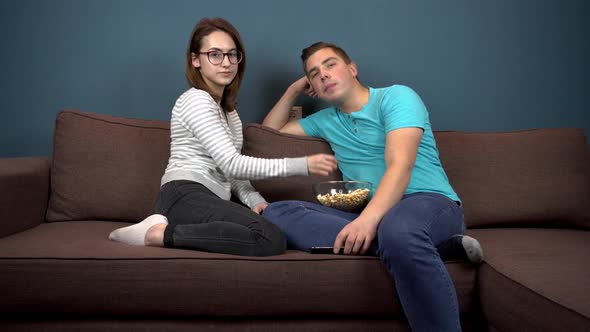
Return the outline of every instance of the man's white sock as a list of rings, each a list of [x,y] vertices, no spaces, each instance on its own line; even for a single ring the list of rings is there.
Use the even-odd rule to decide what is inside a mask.
[[[168,225],[168,221],[166,217],[159,214],[155,214],[148,217],[142,221],[136,224],[129,226],[117,229],[111,232],[108,238],[113,241],[120,242],[132,245],[136,245],[145,246],[145,235],[151,226],[161,223]]]

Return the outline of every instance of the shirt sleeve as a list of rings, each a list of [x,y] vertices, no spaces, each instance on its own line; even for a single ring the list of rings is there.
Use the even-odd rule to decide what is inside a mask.
[[[251,208],[252,208],[258,204],[266,201],[255,189],[251,184],[250,181],[244,180],[239,180],[231,179],[231,189],[238,199],[246,205]]]
[[[426,107],[417,93],[409,87],[401,85],[395,85],[385,90],[382,100],[381,108],[386,132],[401,128],[416,127],[425,129],[428,121],[428,115]]]
[[[299,175],[308,175],[306,157],[273,159],[258,158],[242,155],[234,145],[230,136],[223,125],[219,107],[207,93],[195,89],[195,93],[188,94],[185,98],[179,99],[173,109],[173,114],[183,126],[193,134],[206,150],[226,177],[238,179],[259,179],[282,176]]]
[[[322,117],[323,115],[321,110],[315,113],[304,118],[298,120],[301,126],[306,134],[311,137],[315,137],[322,138],[321,127],[317,124],[322,123]]]

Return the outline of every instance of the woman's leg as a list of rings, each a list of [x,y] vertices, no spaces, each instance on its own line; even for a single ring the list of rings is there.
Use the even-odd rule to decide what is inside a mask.
[[[156,205],[156,213],[165,215],[169,221],[163,235],[163,242],[166,247],[182,248],[230,254],[250,256],[265,256],[281,254],[285,252],[286,248],[285,238],[280,229],[261,216],[238,204],[221,199],[199,183],[188,181],[173,181],[163,187]]]

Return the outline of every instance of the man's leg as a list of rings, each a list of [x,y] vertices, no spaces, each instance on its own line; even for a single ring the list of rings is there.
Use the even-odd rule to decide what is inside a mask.
[[[282,201],[271,203],[264,211],[263,216],[279,227],[286,235],[288,248],[305,251],[309,251],[312,246],[333,246],[336,236],[342,229],[346,225],[356,218],[359,214],[345,212],[313,203],[302,201]]]
[[[262,214],[268,219],[279,227],[286,235],[288,248],[307,251],[313,246],[322,246],[331,247],[337,235],[344,226],[356,218],[359,214],[344,212],[309,202],[292,200],[271,203]],[[442,260],[466,260],[478,264],[484,256],[478,241],[470,237],[461,235],[458,233],[442,242],[436,247]],[[368,253],[370,255],[377,255],[377,241],[374,241]]]
[[[461,331],[458,303],[454,285],[443,262],[438,254],[436,246],[452,236],[463,232],[463,213],[461,207],[439,194],[421,193],[406,196],[384,216],[378,228],[379,248],[380,258],[394,279],[397,291],[403,308],[413,331]]]

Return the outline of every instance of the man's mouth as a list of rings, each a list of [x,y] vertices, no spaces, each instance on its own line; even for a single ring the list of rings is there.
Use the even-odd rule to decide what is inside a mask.
[[[324,92],[326,92],[336,86],[336,83],[329,83],[327,84],[326,84],[324,88]]]

